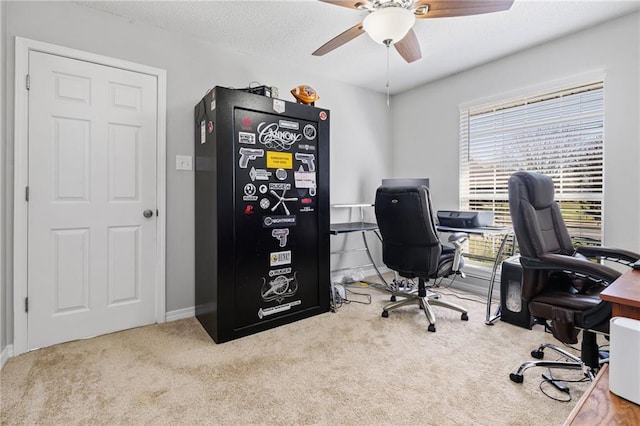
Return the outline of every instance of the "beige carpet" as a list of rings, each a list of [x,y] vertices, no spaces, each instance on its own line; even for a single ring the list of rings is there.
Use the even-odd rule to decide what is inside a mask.
[[[571,384],[573,401],[569,403],[554,402],[539,391],[541,368],[527,371],[524,384],[514,384],[507,378],[510,371],[529,356],[530,350],[543,340],[554,341],[537,326],[533,332],[500,322],[491,327],[484,325],[484,304],[458,299],[451,295],[443,296],[469,307],[470,322],[460,321],[458,313],[435,307],[438,316],[437,333],[429,333],[424,315],[416,306],[393,312],[385,320],[379,313],[389,297],[376,289],[364,289],[374,296],[372,305],[347,304],[336,313],[328,313],[217,346],[193,318],[135,329],[38,350],[10,359],[1,372],[1,424],[338,424],[361,425],[381,424],[408,425],[561,425],[585,389],[587,383]],[[580,372],[568,372],[570,377],[579,378]]]

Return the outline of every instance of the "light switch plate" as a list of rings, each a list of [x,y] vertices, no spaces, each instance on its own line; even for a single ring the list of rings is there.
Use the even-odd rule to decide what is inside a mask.
[[[176,155],[176,170],[184,170],[189,171],[193,170],[192,163],[192,156],[182,155]]]

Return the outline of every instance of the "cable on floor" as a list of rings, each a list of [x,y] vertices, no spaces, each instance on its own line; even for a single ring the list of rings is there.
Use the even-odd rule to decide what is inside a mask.
[[[345,287],[346,293],[358,296],[362,296],[365,297],[366,301],[353,300],[349,299],[344,299],[344,303],[348,304],[353,302],[354,303],[358,303],[367,305],[371,304],[372,298],[370,294],[365,293],[361,293],[353,291]]]
[[[549,367],[548,371],[548,375],[553,379],[546,378],[543,374],[543,380],[539,383],[539,388],[544,395],[553,400],[560,402],[568,402],[572,401],[572,396],[569,388],[567,387],[565,391],[559,389],[553,382],[571,383],[582,383],[590,380],[589,378],[585,377],[575,380],[563,379],[559,379],[553,376],[551,369]],[[561,399],[554,396],[549,393],[545,389],[545,383],[557,389],[561,392],[565,392],[568,396],[568,399]]]

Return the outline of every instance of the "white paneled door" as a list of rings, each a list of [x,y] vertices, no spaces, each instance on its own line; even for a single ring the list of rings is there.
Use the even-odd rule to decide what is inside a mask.
[[[156,322],[156,179],[157,83],[154,76],[34,51],[29,52],[29,90],[28,181],[28,348],[32,349]]]

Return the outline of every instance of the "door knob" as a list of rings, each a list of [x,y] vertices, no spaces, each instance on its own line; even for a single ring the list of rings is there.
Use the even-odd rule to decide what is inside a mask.
[[[153,216],[153,211],[151,209],[147,209],[143,212],[143,216],[146,218],[149,218]]]

